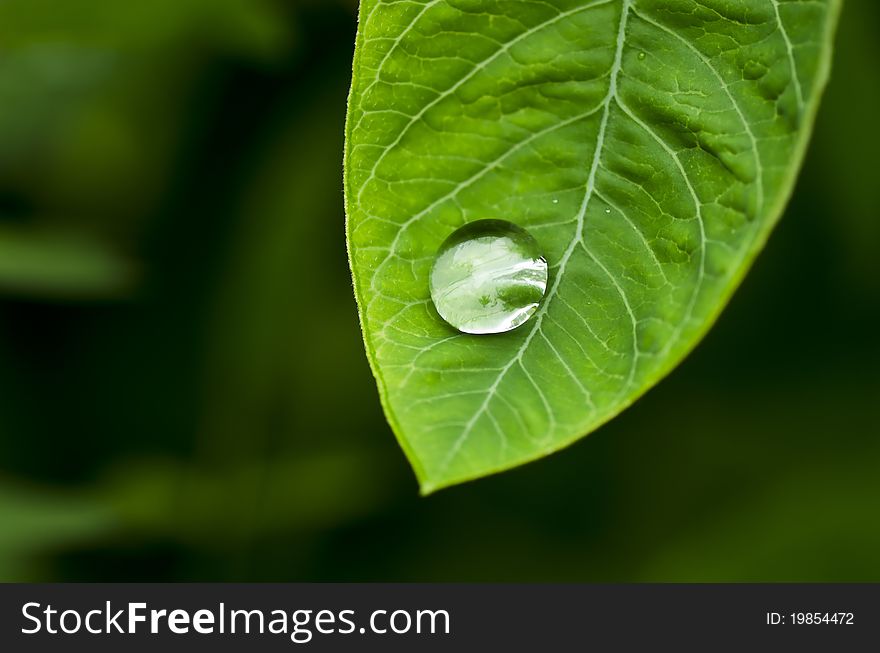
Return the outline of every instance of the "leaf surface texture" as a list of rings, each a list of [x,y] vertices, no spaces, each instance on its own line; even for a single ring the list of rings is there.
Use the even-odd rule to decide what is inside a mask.
[[[515,466],[567,446],[619,413],[679,363],[710,327],[769,235],[792,190],[827,75],[838,3],[833,0],[497,0],[362,1],[349,108],[345,162],[349,253],[365,341],[386,414],[425,492]],[[494,337],[457,334],[437,316],[429,296],[428,279],[435,252],[448,235],[465,223],[484,218],[504,218],[529,230],[542,245],[551,273],[547,294],[535,317],[515,331]]]

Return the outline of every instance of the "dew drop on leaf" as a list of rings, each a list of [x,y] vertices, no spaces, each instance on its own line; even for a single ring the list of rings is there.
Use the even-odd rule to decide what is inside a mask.
[[[536,240],[524,229],[507,221],[494,219],[486,219],[469,223],[460,228],[445,240],[438,250],[430,275],[430,290],[432,299],[440,317],[459,331],[470,334],[491,334],[509,331],[521,325],[534,315],[546,291],[548,282],[548,265]]]

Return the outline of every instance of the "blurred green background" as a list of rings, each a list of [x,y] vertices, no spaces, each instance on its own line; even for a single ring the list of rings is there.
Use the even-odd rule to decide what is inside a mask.
[[[624,415],[569,450],[508,473],[419,499],[414,479],[384,419],[362,348],[346,262],[341,177],[344,115],[356,18],[355,0],[274,1],[270,0],[5,0],[0,3],[0,580],[417,581],[880,581],[880,186],[877,179],[880,3],[853,1],[844,8],[833,75],[803,174],[786,216],[717,327],[681,367]]]

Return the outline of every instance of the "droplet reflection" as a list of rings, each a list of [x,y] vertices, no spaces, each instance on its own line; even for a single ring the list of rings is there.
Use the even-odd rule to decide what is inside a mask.
[[[534,315],[546,291],[548,280],[548,266],[535,239],[525,230],[507,221],[491,219],[469,223],[456,231],[440,246],[430,274],[430,291],[435,307],[442,318],[459,331],[471,334],[491,334],[509,331],[521,325]]]

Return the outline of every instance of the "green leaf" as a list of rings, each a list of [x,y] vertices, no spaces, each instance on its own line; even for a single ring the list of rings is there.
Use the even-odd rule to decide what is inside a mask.
[[[50,229],[38,230],[24,230],[0,226],[0,295],[8,294],[68,300],[113,298],[127,295],[138,276],[134,264],[102,244],[83,236]]]
[[[64,492],[22,484],[0,477],[0,582],[29,582],[34,580],[32,566],[36,558],[49,552],[94,541],[115,532],[119,523],[108,504],[93,494]]]
[[[523,0],[443,0],[386,2],[363,0],[350,99],[345,160],[349,251],[365,342],[388,418],[425,492],[506,469],[565,447],[619,413],[678,364],[708,330],[763,245],[791,193],[827,77],[838,0]],[[461,224],[484,218],[503,218],[528,229],[538,240],[552,269],[543,305],[529,322],[506,335],[474,336],[453,332],[436,314],[427,291],[430,266],[439,244]]]

